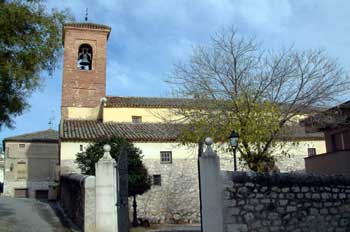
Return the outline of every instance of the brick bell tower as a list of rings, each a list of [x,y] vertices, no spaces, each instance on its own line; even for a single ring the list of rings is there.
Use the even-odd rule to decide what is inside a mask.
[[[62,87],[61,119],[91,119],[96,117],[96,111],[100,104],[100,99],[106,95],[106,53],[107,41],[111,30],[108,26],[90,23],[68,23],[64,25],[63,34],[64,56]]]

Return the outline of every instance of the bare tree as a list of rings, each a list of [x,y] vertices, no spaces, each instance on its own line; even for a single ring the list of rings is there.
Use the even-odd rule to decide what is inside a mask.
[[[193,126],[190,130],[185,130],[180,139],[184,142],[195,142],[204,136],[211,135],[218,141],[226,141],[229,134],[233,129],[240,134],[239,152],[249,168],[255,171],[266,171],[274,168],[275,159],[272,155],[272,151],[283,147],[282,141],[291,140],[290,134],[297,116],[309,114],[323,106],[332,104],[349,89],[349,82],[347,74],[341,67],[322,50],[314,50],[300,51],[294,48],[284,49],[278,52],[266,51],[253,39],[246,39],[238,36],[235,30],[231,29],[215,34],[208,46],[199,46],[193,49],[193,53],[188,62],[177,64],[168,81],[173,86],[174,93],[178,97],[193,98],[192,105],[186,105],[175,110],[175,114]]]

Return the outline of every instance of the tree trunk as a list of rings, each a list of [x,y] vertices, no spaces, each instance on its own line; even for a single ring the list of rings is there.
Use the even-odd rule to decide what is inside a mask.
[[[137,206],[136,199],[136,195],[133,195],[133,227],[137,227],[138,226],[137,213]]]

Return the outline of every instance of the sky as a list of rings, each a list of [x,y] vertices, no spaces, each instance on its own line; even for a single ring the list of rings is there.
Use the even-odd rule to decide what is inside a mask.
[[[77,21],[84,21],[85,9],[88,8],[88,21],[108,25],[112,28],[107,47],[107,95],[122,96],[144,96],[165,97],[170,96],[171,90],[164,81],[169,75],[175,62],[184,61],[189,57],[194,46],[208,44],[212,35],[226,27],[234,27],[241,36],[248,37],[254,37],[262,43],[264,47],[275,50],[293,45],[299,49],[321,48],[326,50],[330,56],[337,59],[339,64],[349,71],[350,63],[350,1],[346,0],[230,0],[86,0],[47,0],[47,8],[69,9]],[[0,141],[6,137],[48,129],[50,119],[53,123],[52,128],[57,130],[60,119],[60,110],[62,75],[62,65],[61,63],[52,76],[42,73],[42,87],[33,94],[28,101],[31,107],[20,116],[15,117],[15,129],[3,128],[0,132]]]

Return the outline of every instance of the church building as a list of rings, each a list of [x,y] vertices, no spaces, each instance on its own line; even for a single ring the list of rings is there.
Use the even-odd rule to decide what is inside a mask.
[[[107,44],[111,30],[108,26],[90,23],[69,23],[64,25],[63,33],[64,55],[61,113],[61,120],[59,128],[60,149],[60,174],[80,172],[75,163],[76,154],[83,151],[98,138],[113,136],[126,138],[143,151],[143,160],[152,178],[152,189],[138,198],[138,204],[139,216],[147,218],[154,222],[195,222],[199,220],[199,208],[197,162],[197,148],[193,146],[183,146],[177,140],[180,131],[178,125],[164,122],[163,117],[168,119],[175,118],[173,110],[182,105],[189,100],[173,98],[106,96],[106,74]],[[299,141],[299,146],[290,148],[295,156],[279,163],[280,171],[304,170],[304,157],[307,156],[308,149],[315,149],[322,154],[325,150],[323,134],[306,134],[302,128],[296,128],[294,137]],[[223,169],[233,169],[232,159],[230,154],[219,154]]]

